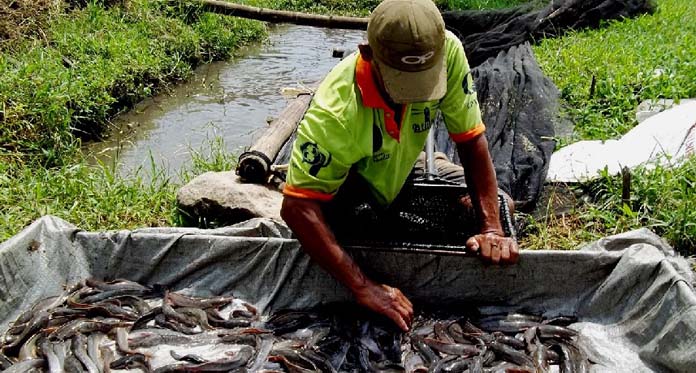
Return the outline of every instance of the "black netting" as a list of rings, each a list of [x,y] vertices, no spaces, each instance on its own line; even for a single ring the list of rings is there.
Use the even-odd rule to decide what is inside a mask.
[[[636,16],[655,11],[655,5],[653,0],[553,0],[545,7],[539,10],[534,10],[528,5],[508,9],[479,11],[455,11],[443,12],[443,17],[448,28],[457,34],[462,40],[469,61],[472,67],[477,66],[489,58],[496,57],[499,53],[517,45],[560,35],[572,29],[593,28],[599,27],[602,21]]]
[[[462,199],[467,196],[468,192],[465,186],[437,178],[433,180],[416,179],[410,180],[393,203],[387,207],[380,207],[372,198],[364,198],[366,187],[361,186],[361,180],[349,180],[351,188],[341,193],[326,207],[326,216],[339,241],[346,246],[363,246],[389,248],[430,250],[435,249],[444,249],[463,252],[466,240],[479,232],[479,222],[473,209],[463,204]],[[507,236],[515,236],[513,221],[505,198],[500,194],[501,223]]]
[[[563,124],[560,119],[558,108],[559,104],[559,91],[540,69],[528,43],[500,53],[495,59],[491,59],[471,70],[474,78],[491,156],[495,167],[499,187],[511,196],[517,210],[526,211],[533,209],[539,197],[546,175],[551,155],[555,147],[555,133],[558,126]],[[456,163],[460,163],[455,146],[440,118],[436,131],[436,150],[444,153]]]

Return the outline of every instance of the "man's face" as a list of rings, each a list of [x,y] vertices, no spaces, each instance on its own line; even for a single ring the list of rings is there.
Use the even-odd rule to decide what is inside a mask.
[[[361,44],[359,47],[362,58],[367,61],[371,62],[372,70],[373,75],[376,81],[378,89],[379,89],[382,96],[386,100],[390,103],[394,102],[387,92],[385,86],[381,72],[380,72],[378,64],[374,60],[372,50],[369,45],[365,44]]]
[[[385,87],[382,75],[379,69],[379,65],[373,62],[371,65],[376,82],[381,94],[382,94],[384,98],[392,102],[394,101],[391,98],[388,94]]]

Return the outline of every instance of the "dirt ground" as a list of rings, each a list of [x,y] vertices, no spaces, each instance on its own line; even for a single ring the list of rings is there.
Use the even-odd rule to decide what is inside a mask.
[[[63,0],[0,0],[0,48],[24,36],[31,37],[42,37],[43,30],[51,14],[60,10],[63,6]]]

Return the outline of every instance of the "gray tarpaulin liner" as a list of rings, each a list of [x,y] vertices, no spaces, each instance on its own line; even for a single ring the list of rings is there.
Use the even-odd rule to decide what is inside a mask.
[[[592,369],[599,372],[696,371],[696,298],[693,288],[693,277],[689,264],[658,237],[645,229],[600,240],[578,251],[523,251],[518,265],[501,267],[482,264],[477,258],[384,252],[352,252],[365,271],[378,280],[400,287],[418,305],[440,306],[473,305],[493,310],[518,309],[550,316],[575,314],[580,321],[570,327],[579,330],[584,345],[588,346],[597,363]],[[305,308],[328,302],[351,300],[348,292],[306,256],[285,226],[269,220],[255,219],[235,226],[210,230],[187,228],[154,228],[131,231],[86,232],[58,218],[45,216],[0,246],[0,333],[22,311],[41,298],[58,294],[66,283],[73,283],[86,277],[125,278],[147,284],[161,284],[196,295],[231,294],[254,303],[266,312],[284,308]]]

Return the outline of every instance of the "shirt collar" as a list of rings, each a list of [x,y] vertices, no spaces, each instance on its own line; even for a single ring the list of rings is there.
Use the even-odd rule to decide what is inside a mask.
[[[362,55],[359,55],[356,65],[356,81],[362,97],[363,103],[367,107],[383,109],[390,109],[380,92],[377,86],[371,62],[363,59]]]
[[[373,71],[371,62],[366,60],[359,54],[356,66],[356,83],[361,94],[363,105],[375,109],[383,109],[385,128],[389,135],[400,142],[400,127],[395,120],[395,112],[385,101],[377,85]],[[402,105],[401,121],[403,121],[407,105]]]

